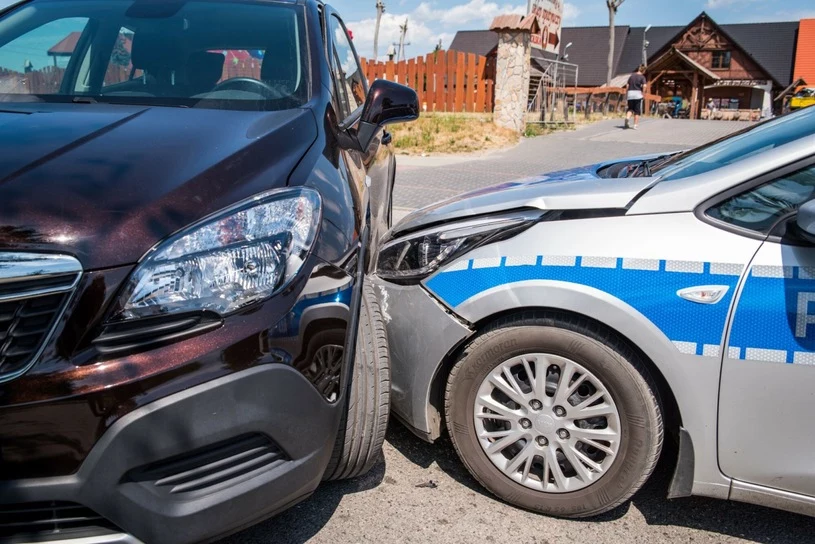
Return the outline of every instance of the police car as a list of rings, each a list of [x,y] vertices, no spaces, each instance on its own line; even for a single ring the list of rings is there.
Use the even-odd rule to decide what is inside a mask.
[[[473,193],[416,212],[397,225],[378,257],[378,285],[390,342],[392,369],[392,411],[419,436],[434,442],[446,428],[463,463],[488,490],[509,503],[549,515],[589,518],[626,502],[649,478],[668,438],[676,439],[678,456],[670,497],[701,495],[761,504],[814,516],[815,509],[815,233],[815,108],[753,126],[731,137],[684,153],[637,158],[547,175]]]

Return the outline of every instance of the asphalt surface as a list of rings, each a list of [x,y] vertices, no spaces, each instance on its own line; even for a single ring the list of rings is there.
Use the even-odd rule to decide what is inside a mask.
[[[794,543],[815,542],[812,519],[760,507],[696,497],[671,501],[665,499],[674,457],[665,454],[653,477],[631,502],[595,520],[576,521],[548,518],[511,507],[493,498],[468,474],[446,438],[433,445],[422,442],[397,422],[391,421],[383,457],[370,474],[356,480],[323,484],[312,497],[277,517],[229,538],[220,544],[255,543],[354,543],[358,542],[453,543],[536,543],[541,544],[578,543],[737,542]],[[397,217],[412,209],[465,191],[535,174],[619,157],[687,148],[703,143],[744,127],[738,123],[647,120],[637,132],[620,130],[618,122],[606,122],[576,131],[524,141],[516,148],[476,159],[433,157],[402,160],[396,187]]]

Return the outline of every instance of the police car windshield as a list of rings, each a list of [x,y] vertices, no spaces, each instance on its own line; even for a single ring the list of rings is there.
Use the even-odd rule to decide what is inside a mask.
[[[805,110],[771,120],[751,127],[743,131],[690,151],[675,156],[651,169],[652,175],[660,177],[661,181],[667,181],[685,178],[705,173],[743,160],[756,155],[815,134],[815,108],[810,108]]]
[[[307,102],[309,91],[303,8],[294,4],[218,0],[34,0],[23,3],[0,18],[0,102],[47,102],[104,103],[228,109],[277,110],[297,108]]]

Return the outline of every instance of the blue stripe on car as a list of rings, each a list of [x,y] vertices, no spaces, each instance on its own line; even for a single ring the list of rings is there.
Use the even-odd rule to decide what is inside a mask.
[[[538,256],[534,258],[518,258],[470,261],[439,273],[428,280],[425,285],[453,310],[478,294],[508,284],[538,280],[559,281],[589,286],[608,293],[635,308],[653,323],[684,353],[708,356],[717,356],[733,295],[743,268],[739,265],[715,263],[682,262],[659,260],[630,260],[621,258]],[[683,289],[705,285],[726,285],[731,289],[718,304],[708,305],[691,303],[680,298],[676,293]]]

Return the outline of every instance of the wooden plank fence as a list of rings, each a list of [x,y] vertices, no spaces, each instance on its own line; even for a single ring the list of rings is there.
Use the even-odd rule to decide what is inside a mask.
[[[424,56],[396,62],[378,62],[362,59],[362,68],[369,82],[379,79],[384,79],[406,85],[416,90],[423,110],[429,112],[492,112],[494,105],[494,81],[490,76],[487,58],[450,50],[431,53]]]

